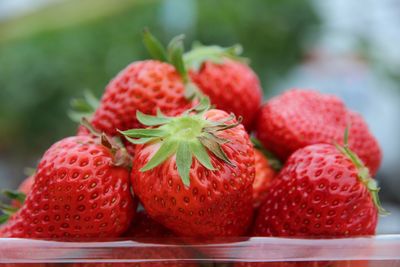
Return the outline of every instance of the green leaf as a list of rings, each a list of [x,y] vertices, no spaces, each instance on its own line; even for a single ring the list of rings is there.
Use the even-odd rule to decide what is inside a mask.
[[[149,142],[155,139],[156,138],[141,138],[137,139],[131,138],[127,136],[124,136],[126,140],[133,144],[137,145],[140,144],[144,144]]]
[[[348,125],[345,129],[344,134],[344,146],[348,146],[349,131],[349,127]]]
[[[189,100],[193,100],[199,93],[200,92],[196,85],[191,82],[187,82],[185,85],[185,90],[184,94],[185,98]]]
[[[151,128],[149,129],[134,129],[123,131],[118,130],[120,133],[126,136],[134,138],[138,138],[157,137],[161,137],[165,135],[166,134],[165,130],[157,128],[153,129]]]
[[[205,132],[204,131],[203,136],[209,139],[214,142],[218,143],[220,145],[230,142],[229,141],[228,139],[221,138],[215,135],[214,133],[210,132]]]
[[[196,111],[198,112],[202,112],[207,110],[210,109],[210,98],[207,96],[205,96],[201,98],[199,103],[195,108]]]
[[[91,111],[94,112],[98,107],[100,103],[100,102],[97,98],[93,93],[92,91],[86,89],[83,93],[84,94],[84,98],[87,104],[91,107]]]
[[[0,214],[0,224],[5,224],[3,223],[7,222],[10,217],[10,216],[6,214],[2,214],[1,216]]]
[[[232,166],[234,166],[234,165],[229,159],[219,144],[213,140],[208,138],[204,136],[199,136],[198,138],[203,145],[208,148],[209,151],[211,152],[220,159]]]
[[[98,107],[99,105],[99,100],[94,96],[92,92],[88,90],[84,90],[83,95],[85,97],[78,99],[78,98],[70,100],[70,110],[67,111],[67,114],[72,121],[80,123],[79,122],[81,121],[82,117],[88,117],[90,118]]]
[[[191,151],[199,162],[205,167],[210,170],[215,170],[211,162],[210,157],[207,152],[203,145],[199,142],[191,142],[190,145],[190,149]]]
[[[190,169],[192,162],[192,155],[191,153],[189,144],[186,142],[181,142],[179,144],[176,156],[176,163],[179,175],[181,176],[182,181],[185,186],[189,187],[190,185]]]
[[[36,171],[36,169],[34,168],[26,167],[25,169],[24,167],[23,173],[27,176],[31,176],[35,175]]]
[[[4,190],[3,189],[2,194],[9,198],[13,200],[16,200],[22,203],[24,202],[26,198],[26,194],[23,193],[18,191],[8,190]]]
[[[4,213],[10,215],[14,214],[17,210],[18,212],[18,208],[2,203],[0,203],[0,210]]]
[[[178,146],[178,143],[173,141],[166,140],[161,146],[151,159],[150,159],[144,167],[142,167],[140,171],[144,172],[149,170],[157,166],[163,162],[168,158],[174,153],[175,153]]]
[[[248,59],[241,57],[242,49],[241,45],[232,45],[234,46],[224,48],[216,45],[206,46],[196,43],[196,45],[192,45],[192,50],[184,54],[184,59],[185,65],[189,68],[194,70],[199,71],[202,65],[206,61],[210,61],[217,64],[222,64],[225,58],[228,58],[245,63],[248,63]]]
[[[155,38],[147,28],[146,27],[143,31],[143,42],[150,55],[151,55],[153,59],[156,59],[164,62],[168,62],[167,54],[165,49],[163,45]]]
[[[175,37],[171,40],[171,41],[168,46],[168,54],[169,62],[175,67],[177,71],[181,76],[185,84],[188,80],[188,76],[186,68],[183,59],[184,46],[183,43],[184,35],[180,35]]]
[[[161,125],[167,123],[172,119],[169,118],[156,116],[146,115],[139,111],[137,111],[136,114],[138,121],[144,125],[149,126],[154,126]]]

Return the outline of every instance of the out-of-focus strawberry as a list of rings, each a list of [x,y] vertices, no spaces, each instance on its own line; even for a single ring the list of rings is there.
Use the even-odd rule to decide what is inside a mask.
[[[335,96],[323,94],[310,90],[293,89],[271,99],[262,107],[257,121],[256,130],[257,137],[267,149],[277,155],[281,160],[285,161],[294,151],[305,146],[318,143],[342,143],[342,139],[343,133],[346,127],[350,126],[350,134],[349,143],[350,147],[361,159],[368,168],[374,177],[380,165],[382,155],[379,145],[377,141],[368,129],[367,125],[360,115],[347,109],[343,102]]]
[[[243,117],[243,125],[249,130],[251,130],[262,100],[262,89],[258,77],[250,67],[242,60],[238,56],[241,51],[241,46],[235,46],[227,48],[223,48],[216,46],[206,46],[198,45],[184,55],[186,66],[190,71],[190,77],[192,81],[199,89],[202,93],[210,97],[211,102],[216,108],[234,113],[237,116]]]

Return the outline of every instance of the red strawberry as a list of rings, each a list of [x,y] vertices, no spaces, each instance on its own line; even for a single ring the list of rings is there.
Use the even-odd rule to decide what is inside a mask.
[[[336,142],[341,143],[343,134],[345,128],[350,125],[350,136],[349,143],[350,147],[363,161],[370,170],[372,175],[375,175],[380,165],[381,159],[381,151],[378,143],[368,129],[367,125],[360,115],[348,110],[342,101],[335,96],[322,94],[315,91],[295,89],[286,92],[268,101],[262,108],[257,121],[256,130],[256,135],[266,148],[277,155],[283,161],[296,150],[305,146],[318,143],[332,143]]]
[[[335,237],[369,235],[375,234],[378,210],[382,211],[377,194],[378,190],[375,180],[370,177],[368,170],[354,153],[346,146],[338,147],[328,144],[314,144],[298,150],[290,156],[284,167],[274,180],[269,190],[268,200],[260,207],[255,223],[254,234],[260,236],[292,236]]]
[[[243,117],[243,125],[250,131],[262,100],[262,91],[260,83],[257,76],[249,66],[239,61],[228,59],[221,57],[221,62],[215,62],[215,60],[207,60],[197,69],[192,69],[190,76],[192,80],[204,94],[210,97],[211,102],[216,108],[224,110],[228,112],[233,112],[235,115]],[[188,56],[205,50],[211,47],[201,47],[195,49],[191,52],[189,52]]]
[[[267,190],[270,186],[272,181],[276,174],[274,170],[269,163],[267,157],[259,150],[254,148],[255,164],[255,178],[253,184],[253,206],[257,209],[260,205],[268,197]]]
[[[157,128],[129,130],[123,133],[131,138],[142,138],[130,141],[145,144],[137,146],[131,177],[135,193],[140,199],[150,216],[178,234],[189,237],[236,236],[244,233],[251,220],[252,210],[252,183],[255,175],[254,162],[254,154],[251,142],[243,126],[225,112],[220,110],[204,110],[197,114],[190,114],[186,113],[178,117],[166,117],[161,115],[156,117],[138,114],[142,123],[155,126],[162,125]]]
[[[121,165],[123,158],[124,150],[111,145],[106,139],[100,140],[85,136],[75,136],[66,138],[52,145],[45,153],[39,164],[31,191],[20,210],[12,216],[6,225],[0,231],[2,236],[11,237],[43,238],[78,237],[117,237],[127,229],[135,212],[135,208],[130,192],[129,169]]]
[[[136,117],[136,112],[140,111],[147,114],[156,114],[157,108],[169,115],[174,115],[186,109],[190,106],[190,102],[184,97],[184,92],[185,88],[181,78],[173,66],[167,63],[153,60],[134,62],[121,72],[109,84],[93,117],[92,123],[95,128],[108,134],[113,135],[117,134],[117,129],[124,130],[134,128],[142,127]]]

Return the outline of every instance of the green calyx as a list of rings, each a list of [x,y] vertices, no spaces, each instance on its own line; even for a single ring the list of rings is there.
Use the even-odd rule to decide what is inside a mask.
[[[342,146],[335,144],[336,147],[339,151],[350,159],[356,167],[358,171],[358,177],[361,182],[369,191],[372,199],[380,215],[386,215],[391,214],[383,208],[380,201],[379,196],[380,187],[378,185],[377,181],[371,177],[369,170],[358,156],[358,155],[351,150],[348,145],[348,127],[346,127],[344,135],[344,145]]]
[[[221,64],[223,63],[224,59],[230,59],[243,62],[248,64],[248,59],[240,56],[243,50],[241,45],[237,44],[230,47],[221,47],[216,45],[206,46],[199,43],[195,42],[192,47],[191,51],[186,52],[183,56],[185,64],[188,68],[193,69],[197,71],[201,68],[202,64],[206,61],[210,61],[214,63]]]
[[[172,64],[180,75],[185,85],[185,97],[190,100],[195,98],[200,99],[204,97],[202,93],[190,79],[188,72],[188,69],[199,70],[204,61],[210,61],[216,63],[223,63],[224,58],[227,58],[244,62],[247,62],[247,59],[240,57],[243,48],[239,45],[235,45],[231,47],[224,48],[215,45],[211,46],[204,46],[198,43],[195,43],[191,51],[184,53],[184,45],[183,43],[184,35],[177,36],[172,39],[166,49],[156,37],[152,35],[148,29],[144,29],[143,36],[143,41],[150,55],[155,59]]]
[[[75,122],[80,123],[83,117],[87,118],[91,118],[91,117],[99,105],[99,100],[94,96],[92,92],[88,90],[84,90],[83,93],[83,98],[76,98],[71,100],[70,105],[70,109],[67,113],[70,119]]]
[[[19,208],[0,202],[0,210],[2,211],[2,215],[0,215],[0,224],[7,222],[10,217],[19,210]],[[15,200],[21,203],[21,204],[25,202],[26,196],[24,193],[16,191],[10,190],[2,190],[1,193],[6,197],[12,200]]]
[[[218,137],[217,132],[226,130],[237,126],[240,122],[233,124],[226,124],[236,117],[233,115],[221,121],[216,122],[205,119],[203,114],[209,109],[209,98],[203,98],[197,107],[187,111],[181,115],[176,117],[168,117],[158,111],[156,116],[152,116],[137,112],[137,119],[144,125],[154,127],[145,129],[134,129],[120,132],[125,136],[127,140],[134,144],[160,143],[160,147],[153,156],[140,171],[144,172],[153,169],[175,154],[176,158],[176,164],[178,172],[185,186],[190,187],[190,170],[194,156],[199,163],[209,170],[213,171],[215,169],[211,162],[210,153],[217,157],[229,165],[234,166],[223,150],[221,145],[229,142],[229,140]]]

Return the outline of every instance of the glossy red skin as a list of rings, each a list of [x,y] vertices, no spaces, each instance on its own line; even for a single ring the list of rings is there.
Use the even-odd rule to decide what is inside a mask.
[[[218,108],[234,114],[243,117],[243,124],[247,130],[251,130],[259,108],[261,104],[262,96],[262,89],[258,77],[248,65],[240,62],[226,59],[222,64],[215,63],[208,61],[204,62],[198,71],[190,70],[190,76],[192,80],[199,88],[203,93],[210,97],[212,104]]]
[[[290,157],[279,174],[274,180],[269,190],[269,196],[265,203],[260,207],[253,231],[256,236],[282,236],[305,237],[337,237],[371,235],[375,233],[377,222],[377,209],[373,202],[369,191],[359,180],[355,165],[333,145],[325,144],[316,144],[298,150]]]
[[[95,128],[112,136],[117,134],[117,129],[124,130],[143,127],[136,118],[136,112],[140,111],[145,114],[155,115],[158,108],[167,115],[176,115],[189,108],[191,104],[184,96],[184,85],[181,78],[172,65],[154,60],[146,60],[133,63],[129,65],[123,70],[108,84],[101,100],[100,104],[93,117],[92,123]]]
[[[244,233],[252,218],[252,184],[255,174],[253,148],[248,135],[242,125],[227,130],[218,132],[217,135],[231,141],[221,146],[235,167],[229,165],[210,154],[211,162],[217,170],[209,171],[194,158],[190,172],[190,187],[185,187],[176,169],[175,156],[171,157],[160,165],[149,171],[139,172],[159,147],[159,143],[138,146],[135,155],[131,178],[135,193],[139,198],[150,216],[177,234],[186,237],[201,237],[238,236]],[[226,112],[219,110],[210,110],[205,113],[205,117],[213,121],[218,121],[229,116]]]
[[[38,166],[31,192],[21,208],[0,231],[0,235],[4,237],[47,238],[71,238],[118,237],[128,228],[136,209],[130,191],[129,169],[122,167],[113,166],[113,156],[108,148],[100,144],[98,140],[85,136],[76,136],[63,139],[50,147],[43,156]]]
[[[358,154],[370,171],[374,177],[380,165],[382,156],[380,147],[376,139],[370,132],[366,123],[360,115],[347,109],[343,102],[337,97],[310,90],[293,89],[273,98],[263,105],[259,114],[256,127],[256,135],[266,148],[272,152],[284,161],[296,150],[305,146],[318,143],[343,143],[345,128],[350,125],[349,132],[349,145],[352,150]]]
[[[253,207],[257,208],[263,203],[268,196],[268,188],[270,187],[272,180],[276,174],[274,170],[271,167],[267,159],[262,152],[257,149],[254,149],[255,163],[255,178],[253,184]]]

